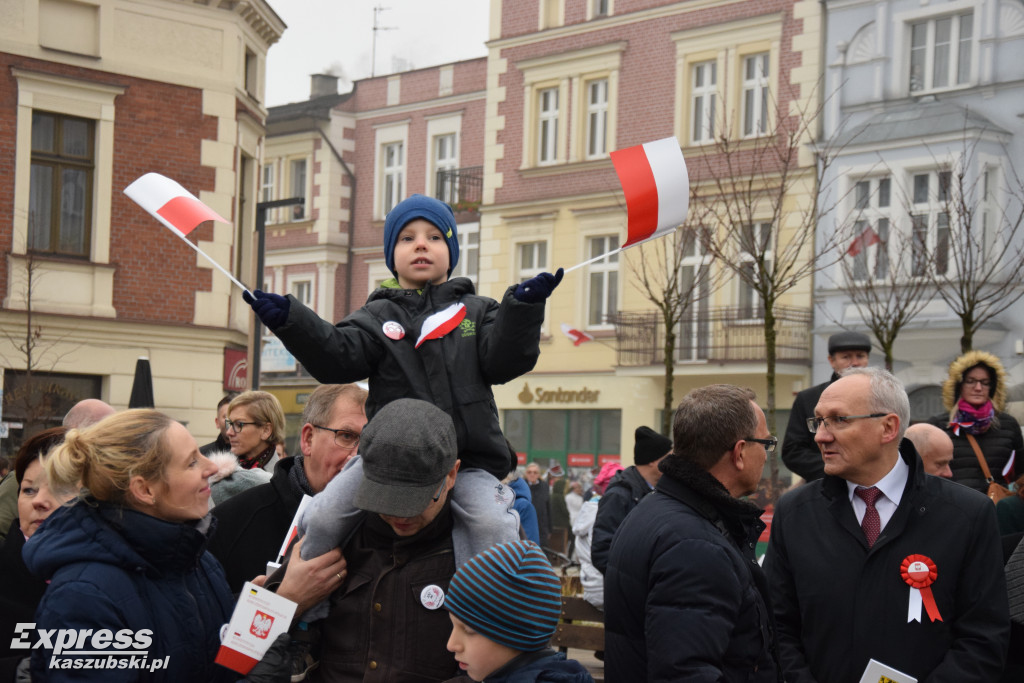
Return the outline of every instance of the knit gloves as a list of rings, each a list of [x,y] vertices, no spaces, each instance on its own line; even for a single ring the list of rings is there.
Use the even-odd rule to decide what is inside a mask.
[[[519,284],[512,294],[518,301],[531,304],[542,302],[547,299],[562,280],[564,273],[563,269],[559,268],[554,275],[544,272]]]
[[[243,300],[251,306],[264,325],[273,330],[281,326],[287,321],[290,305],[289,301],[283,296],[272,293],[267,293],[257,289],[250,295],[247,291],[242,293]]]

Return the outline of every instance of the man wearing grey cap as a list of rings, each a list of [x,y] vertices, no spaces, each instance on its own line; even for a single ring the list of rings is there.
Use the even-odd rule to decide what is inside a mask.
[[[455,428],[450,416],[432,404],[417,399],[400,399],[385,405],[362,430],[360,448],[363,461],[363,479],[354,497],[355,506],[370,513],[342,550],[348,566],[346,580],[329,598],[329,613],[322,623],[320,664],[310,680],[361,680],[370,672],[381,680],[398,681],[446,680],[459,674],[457,662],[446,647],[452,624],[441,604],[455,570],[452,540],[452,516],[448,499],[459,468]]]
[[[807,427],[806,419],[814,416],[814,409],[825,388],[838,379],[841,373],[850,367],[864,367],[868,366],[871,341],[867,336],[858,332],[845,331],[830,336],[828,342],[828,360],[834,372],[828,381],[799,392],[794,400],[781,450],[781,458],[788,469],[809,482],[824,477],[824,467],[820,451]]]

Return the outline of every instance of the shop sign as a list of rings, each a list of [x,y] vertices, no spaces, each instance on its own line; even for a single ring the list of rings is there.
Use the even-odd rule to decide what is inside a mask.
[[[598,456],[598,463],[600,467],[608,463],[619,463],[621,459],[620,455],[616,454],[603,454]]]
[[[567,457],[569,467],[594,467],[595,456],[592,454],[586,454],[570,453]]]
[[[244,350],[230,349],[224,349],[224,366],[223,389],[229,392],[241,392],[246,390],[248,384],[247,371],[248,373],[247,358],[247,352]]]
[[[584,403],[590,404],[598,402],[600,390],[595,390],[584,387],[578,390],[566,389],[559,387],[552,389],[537,387],[531,391],[528,384],[524,384],[524,388],[518,395],[520,402],[526,404],[535,403],[554,403],[561,404]]]

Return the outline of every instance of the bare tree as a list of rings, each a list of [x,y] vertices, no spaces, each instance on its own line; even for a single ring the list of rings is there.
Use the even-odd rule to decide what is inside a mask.
[[[979,137],[969,142],[965,133],[963,149],[944,163],[937,162],[935,196],[941,208],[934,218],[936,225],[930,239],[927,213],[912,212],[912,239],[918,260],[915,264],[915,275],[926,275],[937,289],[937,294],[961,321],[962,333],[960,344],[962,353],[972,349],[976,332],[1013,305],[1024,295],[1024,197],[1024,185],[1007,153],[1005,165],[1001,168],[979,164],[976,153]],[[927,264],[923,271],[917,264]]]
[[[836,234],[824,237],[819,258],[815,258],[815,237],[820,220],[834,208],[837,197],[821,190],[836,151],[816,144],[821,105],[816,103],[813,110],[802,110],[794,103],[785,111],[776,106],[774,127],[764,135],[739,139],[721,133],[695,157],[690,158],[691,178],[696,185],[694,205],[704,208],[696,219],[708,227],[706,248],[730,274],[746,286],[758,298],[756,316],[762,320],[766,356],[767,414],[769,429],[776,433],[776,366],[780,300],[816,271],[834,264]],[[779,490],[777,453],[769,457],[770,496]],[[821,205],[821,197],[833,197],[828,206]]]
[[[635,256],[627,256],[632,274],[632,285],[656,308],[665,332],[662,346],[664,369],[664,394],[661,433],[671,435],[671,423],[675,407],[673,390],[678,331],[699,300],[708,298],[720,285],[724,278],[722,269],[712,269],[713,255],[701,256],[702,245],[707,243],[706,229],[691,219],[684,226],[667,237],[642,245]]]

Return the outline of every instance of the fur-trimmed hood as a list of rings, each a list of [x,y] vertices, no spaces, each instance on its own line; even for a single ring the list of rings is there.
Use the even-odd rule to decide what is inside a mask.
[[[273,476],[259,467],[247,470],[241,468],[235,455],[229,452],[217,452],[206,456],[218,467],[217,471],[209,479],[211,490],[211,499],[214,505],[218,505],[234,495],[253,487],[269,482]]]
[[[995,411],[1000,412],[1004,411],[1007,395],[1007,378],[1005,370],[998,357],[986,351],[972,350],[955,359],[950,365],[948,379],[943,383],[942,390],[943,405],[947,411],[953,411],[959,399],[961,385],[965,372],[978,364],[982,364],[989,367],[995,372],[996,380],[996,386],[990,389],[990,395]]]

